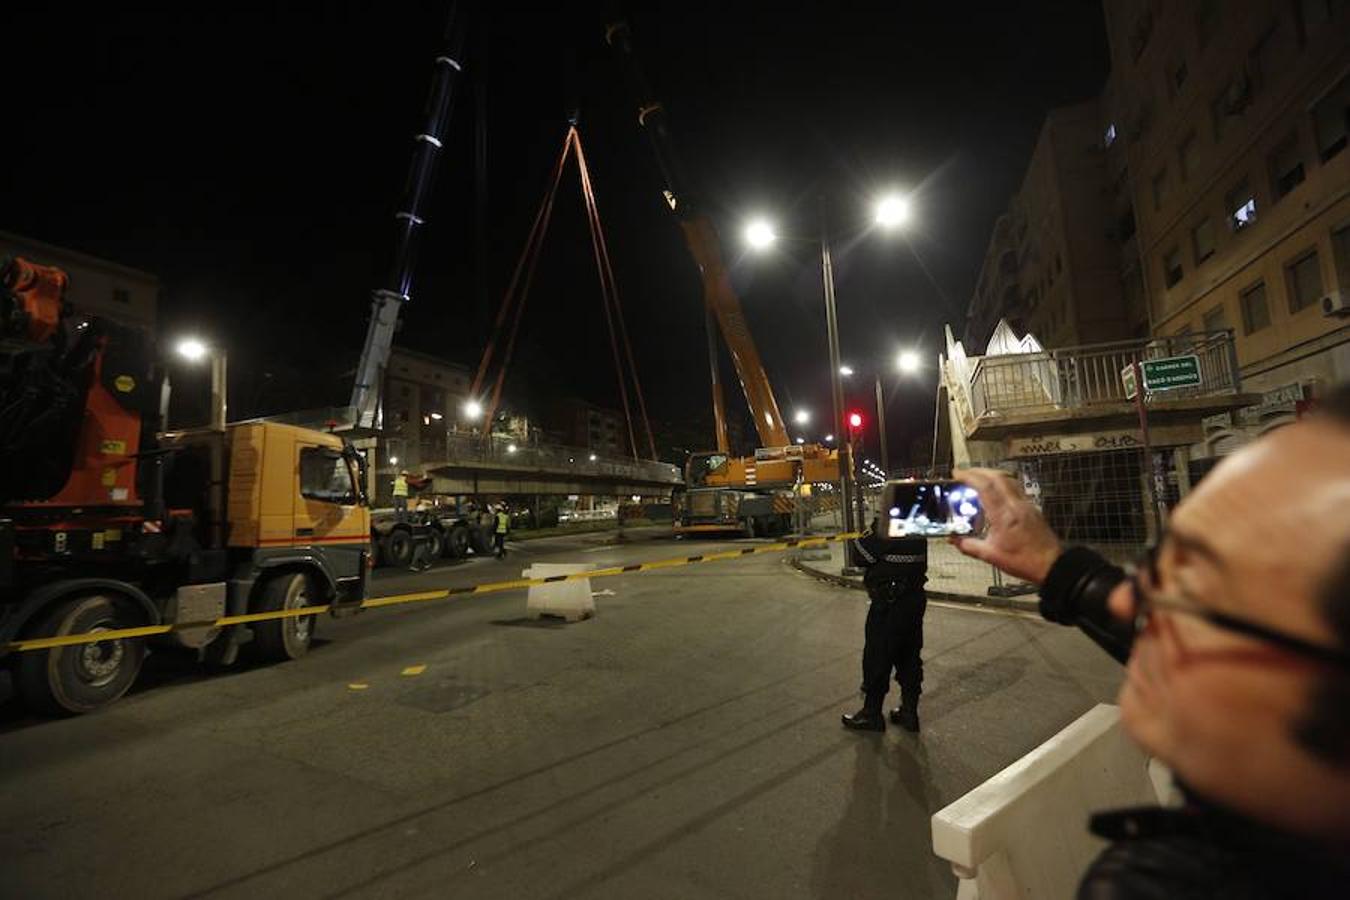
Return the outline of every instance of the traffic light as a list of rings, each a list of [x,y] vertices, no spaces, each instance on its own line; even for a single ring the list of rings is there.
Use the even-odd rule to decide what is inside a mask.
[[[856,440],[861,436],[864,420],[862,413],[857,411],[853,411],[848,414],[847,419],[848,428],[851,439]]]

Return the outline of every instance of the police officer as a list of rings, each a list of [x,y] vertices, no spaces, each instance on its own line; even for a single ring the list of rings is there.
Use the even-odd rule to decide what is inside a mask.
[[[901,705],[890,713],[890,721],[911,732],[919,732],[918,705],[922,682],[922,664],[923,618],[926,606],[927,541],[923,538],[885,538],[879,518],[862,537],[851,542],[858,560],[865,569],[864,583],[871,601],[865,625],[865,641],[862,661],[864,705],[856,713],[842,716],[843,725],[851,730],[884,731],[883,703],[892,671],[901,689]]]

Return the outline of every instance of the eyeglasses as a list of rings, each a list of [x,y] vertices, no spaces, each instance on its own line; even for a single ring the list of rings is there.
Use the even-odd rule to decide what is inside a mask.
[[[1158,561],[1162,540],[1150,547],[1146,553],[1135,566],[1131,582],[1133,592],[1135,613],[1134,624],[1135,633],[1139,634],[1148,626],[1154,612],[1159,610],[1186,615],[1201,619],[1219,628],[1269,643],[1302,658],[1333,666],[1350,672],[1350,650],[1323,645],[1235,616],[1205,607],[1184,596],[1154,590],[1153,585],[1159,584]]]

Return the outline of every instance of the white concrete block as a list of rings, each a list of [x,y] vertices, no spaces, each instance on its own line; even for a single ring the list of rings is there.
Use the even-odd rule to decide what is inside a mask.
[[[1146,756],[1121,730],[1118,707],[1101,703],[1039,747],[931,817],[934,853],[950,862],[959,879],[958,897],[964,900],[1054,900],[1074,896],[1083,872],[1104,844],[1086,830],[1091,812],[1159,802]]]
[[[596,609],[589,578],[580,578],[528,587],[527,616],[536,619],[543,615],[560,616],[570,622],[579,621],[594,615]],[[522,577],[531,579],[574,574],[595,570],[595,564],[536,563],[522,572]]]

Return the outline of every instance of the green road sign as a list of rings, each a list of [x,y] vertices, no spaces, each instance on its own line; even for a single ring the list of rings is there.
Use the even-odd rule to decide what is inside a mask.
[[[1198,386],[1202,384],[1198,357],[1193,355],[1141,361],[1142,374],[1146,391],[1151,392]],[[1121,369],[1121,377],[1126,399],[1133,399],[1137,390],[1133,364]]]
[[[1201,385],[1201,375],[1198,357],[1193,355],[1141,361],[1141,366],[1145,388],[1150,391],[1160,391]]]

